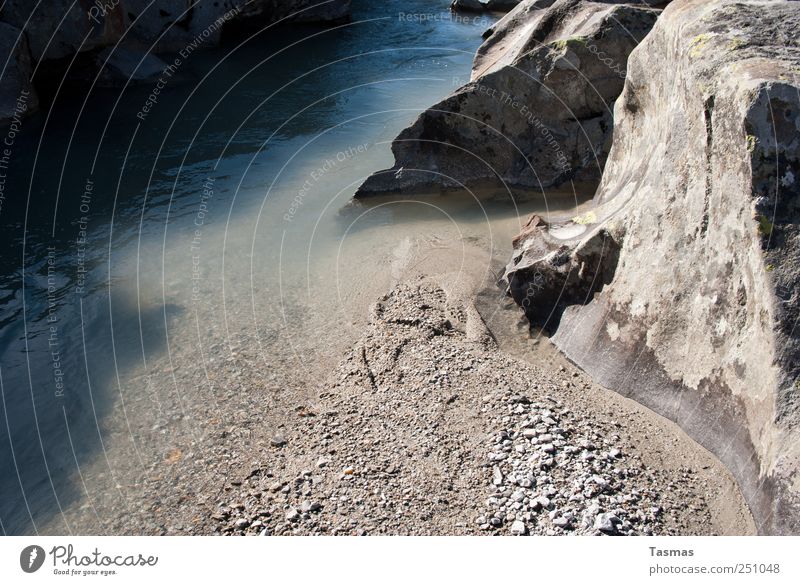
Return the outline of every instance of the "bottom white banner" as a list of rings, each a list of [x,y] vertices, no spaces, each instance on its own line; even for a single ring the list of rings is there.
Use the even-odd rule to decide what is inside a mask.
[[[323,582],[372,583],[406,581],[427,583],[436,580],[493,583],[501,579],[518,579],[527,581],[587,579],[602,583],[739,583],[800,583],[800,537],[637,537],[629,538],[589,537],[532,538],[448,537],[31,537],[0,537],[0,583],[89,582],[130,583],[184,583],[188,579],[231,581],[258,578],[259,582]]]

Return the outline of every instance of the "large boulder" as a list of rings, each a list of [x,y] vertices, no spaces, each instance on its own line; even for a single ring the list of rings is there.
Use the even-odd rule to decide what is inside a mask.
[[[306,22],[337,21],[348,17],[351,0],[333,0],[324,4],[314,0],[72,0],[50,0],[36,5],[29,0],[5,0],[0,11],[0,20],[25,31],[34,61],[63,59],[80,52],[98,49],[115,44],[124,37],[126,41],[137,41],[154,52],[175,52],[202,45],[213,45],[218,42],[223,27],[230,23],[253,19],[262,24],[269,24],[280,20]]]
[[[265,26],[282,20],[288,22],[335,22],[348,18],[350,10],[350,0],[336,0],[322,4],[317,0],[223,0],[214,2],[190,0],[123,0],[129,17],[134,22],[132,31],[136,37],[147,43],[157,42],[154,52],[182,51],[199,43],[212,46],[218,43],[224,27],[240,25],[245,22],[253,22]]]
[[[628,55],[654,24],[660,11],[651,7],[622,3],[559,0],[555,2],[524,0],[495,27],[476,57],[476,71],[471,81],[425,112],[391,144],[396,165],[369,177],[355,195],[359,197],[390,192],[453,189],[501,183],[522,189],[540,189],[571,181],[599,181],[612,131],[612,105],[622,91]]]
[[[5,64],[0,80],[0,125],[6,125],[15,120],[19,120],[38,109],[38,98],[36,92],[31,83],[32,65],[26,39],[22,31],[0,21],[0,62]]]
[[[664,12],[654,29],[629,58],[626,88],[616,107],[613,147],[592,209],[564,222],[533,221],[516,243],[516,251],[506,273],[510,291],[532,320],[556,330],[553,341],[565,354],[603,384],[637,400],[676,422],[726,464],[740,483],[762,533],[800,533],[800,289],[800,2],[777,0],[675,0]]]
[[[126,28],[126,16],[123,3],[118,0],[93,1],[87,0],[50,0],[40,3],[34,3],[29,0],[5,0],[0,13],[0,20],[24,31],[29,42],[31,55],[34,61],[58,59],[69,57],[79,51],[87,51],[115,43],[120,39]]]

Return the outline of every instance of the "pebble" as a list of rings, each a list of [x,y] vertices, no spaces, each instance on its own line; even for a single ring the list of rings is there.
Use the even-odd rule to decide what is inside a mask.
[[[594,527],[595,529],[605,533],[613,534],[617,532],[617,526],[622,522],[617,516],[610,512],[600,514],[595,518]]]
[[[499,486],[503,484],[503,475],[499,467],[495,466],[493,469],[493,477],[492,482],[494,486]]]
[[[303,512],[315,512],[321,510],[321,505],[317,502],[313,502],[306,500],[301,503],[300,510]]]
[[[562,391],[560,384],[564,378],[573,379],[572,370],[562,375],[497,358],[496,351],[459,341],[464,332],[444,322],[453,317],[438,309],[441,299],[415,300],[413,309],[386,301],[376,317],[380,325],[370,329],[333,374],[334,383],[320,397],[317,414],[284,423],[276,435],[267,426],[264,445],[243,443],[225,452],[225,460],[244,469],[225,485],[224,501],[213,502],[210,531],[223,534],[433,534],[442,533],[551,534],[659,534],[682,533],[675,519],[692,520],[676,503],[687,494],[688,472],[646,468],[632,450],[627,413],[600,412],[590,399],[583,403],[575,390]],[[283,433],[292,439],[291,452],[273,453],[267,468],[262,452],[288,444]],[[625,421],[610,434],[610,415]],[[466,414],[480,411],[480,420],[470,420]],[[440,409],[446,400],[448,417],[440,417]],[[688,504],[705,505],[695,497]],[[252,455],[242,444],[254,447]],[[257,473],[246,474],[255,464]]]

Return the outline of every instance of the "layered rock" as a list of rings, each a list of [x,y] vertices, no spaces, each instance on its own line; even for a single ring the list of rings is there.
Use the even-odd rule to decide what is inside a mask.
[[[586,181],[599,180],[610,140],[612,125],[612,105],[622,91],[627,57],[656,21],[659,10],[639,5],[571,0],[552,2],[525,0],[496,25],[476,57],[473,79],[444,100],[426,111],[392,143],[395,165],[368,178],[355,196],[414,190],[456,189],[491,183],[539,190],[571,180]]]
[[[796,326],[800,315],[800,208],[800,3],[788,1],[676,0],[664,12],[652,32],[630,57],[625,91],[616,106],[613,148],[592,210],[570,220],[550,225],[535,220],[521,237],[506,274],[511,293],[534,321],[556,330],[553,342],[601,383],[626,394],[679,423],[696,440],[714,452],[738,479],[762,533],[800,533],[800,329]]]

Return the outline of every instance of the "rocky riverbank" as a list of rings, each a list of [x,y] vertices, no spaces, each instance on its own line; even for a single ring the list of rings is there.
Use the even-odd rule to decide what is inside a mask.
[[[351,339],[334,357],[296,347],[297,356],[283,363],[267,339],[252,338],[246,325],[229,338],[224,331],[209,332],[203,349],[204,367],[197,368],[197,353],[190,347],[178,347],[125,385],[127,419],[136,445],[124,431],[106,440],[114,468],[101,459],[81,470],[93,487],[86,504],[69,510],[63,518],[72,532],[100,534],[344,534],[752,534],[756,528],[733,478],[718,461],[672,423],[637,404],[599,386],[561,357],[544,337],[529,338],[519,310],[494,284],[501,261],[491,262],[486,241],[426,239],[401,244],[389,255],[387,269],[400,281],[362,313],[370,315]],[[157,385],[181,380],[180,392],[158,392]],[[328,318],[335,323],[340,307],[332,300]],[[316,323],[322,339],[331,337],[329,325]],[[192,426],[190,434],[175,434],[180,425]],[[190,400],[186,392],[201,393],[205,400]]]
[[[737,534],[752,533],[752,522],[730,476],[709,454],[698,448],[669,422],[596,386],[579,371],[563,366],[551,372],[513,359],[500,350],[471,300],[449,294],[427,278],[395,288],[375,305],[368,328],[312,402],[287,419],[270,438],[261,463],[240,467],[197,531],[227,534]]]
[[[200,368],[189,348],[181,348],[134,380],[129,407],[141,427],[115,425],[143,444],[111,437],[127,468],[97,472],[104,489],[82,509],[62,513],[65,522],[114,534],[741,534],[796,531],[797,405],[796,281],[797,99],[797,9],[792,2],[675,0],[663,13],[646,3],[524,0],[490,31],[477,56],[472,81],[424,114],[393,143],[397,165],[368,179],[358,196],[424,188],[435,190],[493,181],[508,192],[603,178],[593,208],[560,222],[534,215],[517,239],[504,281],[529,320],[555,331],[554,341],[587,375],[542,342],[535,344],[521,331],[524,348],[512,353],[501,338],[517,324],[497,321],[498,310],[483,311],[475,299],[497,288],[478,277],[491,267],[485,256],[495,242],[431,239],[425,247],[406,238],[382,268],[392,278],[355,343],[344,342],[338,367],[320,358],[326,347],[277,364],[282,331],[269,329],[270,346],[240,326],[235,345],[226,333],[210,345],[210,369]],[[186,412],[177,386],[165,405],[150,387],[154,370],[171,379],[182,368],[191,389],[220,388]],[[670,417],[722,459],[722,464],[674,423],[596,384],[605,384]],[[307,331],[331,333],[335,306]],[[185,423],[194,426],[191,436],[170,440],[169,427]],[[383,277],[360,266],[351,282]],[[8,46],[17,63],[28,63],[18,44]],[[298,370],[296,377],[276,377],[272,369]],[[424,262],[449,246],[434,268]],[[147,418],[157,402],[158,421]],[[283,322],[312,314],[298,311]],[[498,312],[519,315],[515,305]]]
[[[428,109],[392,143],[395,165],[372,175],[359,188],[355,197],[414,191],[458,190],[490,183],[512,188],[539,191],[571,182],[590,183],[599,181],[611,141],[613,103],[622,92],[628,55],[653,27],[661,10],[640,4],[619,2],[586,2],[579,0],[561,0],[555,3],[524,0],[484,34],[486,39],[475,57],[471,80],[442,101]]]
[[[800,528],[800,493],[798,489],[800,410],[798,406],[800,347],[796,325],[800,307],[797,285],[798,233],[797,211],[800,135],[800,5],[795,2],[738,2],[680,0],[669,5],[650,34],[631,54],[625,91],[616,106],[613,148],[592,210],[567,222],[534,222],[517,241],[517,249],[506,271],[510,291],[534,322],[556,330],[555,344],[600,382],[638,400],[673,420],[722,459],[740,482],[763,533],[797,533]]]
[[[503,279],[508,291],[533,323],[554,332],[555,345],[599,382],[636,399],[673,420],[722,459],[741,484],[762,533],[793,534],[799,531],[798,455],[800,346],[796,324],[800,308],[797,286],[798,174],[800,67],[800,5],[790,1],[676,0],[668,3],[567,0],[524,0],[490,30],[476,57],[471,81],[422,115],[393,142],[395,165],[366,179],[356,197],[418,189],[456,189],[489,182],[521,195],[528,190],[602,178],[591,209],[569,220],[553,222],[534,216],[515,240],[515,252]]]

